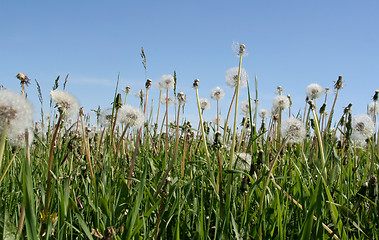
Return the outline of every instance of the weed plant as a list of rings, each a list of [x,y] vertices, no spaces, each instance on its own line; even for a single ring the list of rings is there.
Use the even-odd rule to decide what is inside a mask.
[[[335,83],[335,95],[331,109],[326,109],[328,89],[312,83],[306,90],[306,106],[296,115],[291,114],[291,97],[283,95],[280,86],[271,111],[263,109],[258,111],[258,82],[255,77],[255,96],[251,95],[247,74],[242,67],[242,60],[245,54],[245,45],[239,44],[236,52],[239,57],[239,66],[227,80],[235,91],[224,125],[218,110],[220,101],[225,94],[218,86],[210,96],[217,101],[217,116],[215,122],[204,122],[202,115],[205,107],[198,93],[199,79],[193,82],[200,120],[197,129],[182,116],[187,97],[183,92],[176,93],[176,75],[164,75],[159,82],[160,100],[166,106],[163,121],[159,122],[159,105],[156,116],[147,106],[151,80],[147,78],[144,95],[140,94],[141,103],[139,107],[128,106],[126,101],[130,88],[124,89],[125,99],[118,92],[118,81],[111,109],[96,109],[96,126],[90,127],[91,121],[72,95],[58,89],[58,78],[51,93],[51,102],[55,103],[56,116],[44,116],[42,93],[37,81],[41,105],[41,118],[33,126],[26,96],[29,79],[22,73],[17,75],[21,82],[21,95],[5,89],[0,89],[0,175],[0,239],[379,239],[378,170],[379,141],[376,123],[378,91],[374,93],[373,102],[369,106],[367,115],[352,115],[351,105],[346,106],[341,117],[334,116],[338,94],[343,88],[342,76]],[[248,89],[247,101],[243,102],[243,123],[236,122],[239,111],[239,88],[246,85]],[[175,121],[168,122],[169,98],[176,103]],[[227,125],[234,106],[234,113],[231,128]],[[142,48],[143,63],[146,71],[146,56]]]

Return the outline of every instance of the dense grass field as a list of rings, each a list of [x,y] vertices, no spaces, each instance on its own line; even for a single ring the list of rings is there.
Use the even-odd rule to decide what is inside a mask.
[[[202,115],[209,105],[209,100],[198,98],[198,87],[202,83],[194,79],[192,95],[198,106],[199,123],[184,121],[183,107],[186,101],[186,94],[176,92],[176,76],[163,75],[157,84],[147,80],[140,106],[128,106],[128,87],[119,91],[117,83],[112,109],[96,109],[97,120],[90,119],[72,95],[64,91],[65,86],[56,79],[51,96],[50,104],[57,114],[53,116],[44,115],[41,89],[38,84],[41,104],[41,119],[35,121],[27,97],[29,79],[23,73],[17,74],[22,89],[0,89],[0,128],[1,132],[0,151],[0,239],[304,239],[379,239],[378,172],[379,143],[376,116],[379,112],[378,91],[373,90],[373,102],[369,103],[367,115],[353,115],[348,105],[341,116],[336,116],[333,111],[338,104],[338,93],[343,90],[342,76],[334,82],[334,89],[324,89],[317,84],[310,84],[306,90],[307,101],[301,113],[291,113],[291,96],[284,96],[279,88],[271,110],[258,109],[257,80],[248,82],[247,74],[242,65],[245,46],[241,44],[235,53],[239,56],[239,67],[229,70],[226,76],[227,84],[234,89],[233,99],[222,99],[231,105],[226,115],[217,117],[211,122],[204,122]],[[157,85],[161,104],[153,109],[148,107],[150,91],[157,91],[151,84]],[[218,108],[224,93],[222,89],[216,88],[210,93]],[[175,121],[168,121],[168,107],[176,110]],[[248,96],[240,96],[239,89],[248,86]],[[244,114],[243,122],[237,122],[237,115]],[[251,100],[241,102],[240,98]]]

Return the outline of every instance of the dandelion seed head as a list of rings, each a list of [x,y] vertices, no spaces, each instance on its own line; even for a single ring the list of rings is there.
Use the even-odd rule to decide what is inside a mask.
[[[305,138],[306,132],[305,128],[301,120],[298,119],[293,117],[289,117],[291,118],[288,118],[282,123],[281,128],[281,133],[283,137],[288,138],[287,142],[292,143],[298,143],[302,141]]]
[[[145,96],[145,94],[143,90],[141,88],[141,90],[135,93],[135,96],[138,98],[143,99]]]
[[[131,89],[130,86],[126,86],[125,88],[122,88],[122,91],[127,94],[130,93]]]
[[[219,114],[217,119],[217,115],[213,117],[212,122],[217,125],[218,123],[218,125],[222,125],[224,120],[223,119],[221,115],[220,116]]]
[[[23,132],[16,132],[12,131],[7,135],[8,143],[12,146],[16,147],[20,147],[22,148],[26,146],[26,133],[28,137],[28,141],[29,147],[32,143],[34,138],[34,134],[31,128],[30,128],[28,129],[27,129]]]
[[[238,78],[238,72],[239,68],[237,67],[235,67],[230,69],[226,72],[225,79],[225,80],[229,87],[234,88],[237,86]],[[240,77],[240,84],[239,86],[240,88],[248,86],[247,85],[247,83],[249,79],[247,71],[243,68],[241,68]]]
[[[252,158],[250,154],[248,153],[237,153],[237,165],[240,170],[248,171],[250,169],[251,163],[251,158]]]
[[[77,116],[79,112],[80,106],[77,100],[74,96],[67,92],[56,89],[49,92],[52,99],[56,104],[56,106],[61,114],[64,114],[65,117],[75,117]]]
[[[268,117],[269,117],[270,113],[267,109],[261,109],[258,113],[261,118],[264,119]]]
[[[212,89],[211,94],[211,98],[214,100],[220,100],[224,98],[225,94],[224,90],[217,86],[216,88]]]
[[[112,108],[107,108],[109,109],[106,109],[102,111],[101,111],[100,115],[99,120],[102,125],[102,126],[107,127],[109,127],[112,123],[112,110],[113,112]]]
[[[172,75],[162,75],[158,82],[158,89],[161,90],[166,89],[170,89],[174,88],[175,83],[174,78]]]
[[[25,129],[31,128],[33,125],[33,112],[32,107],[29,101],[25,99],[25,97],[19,94],[9,90],[0,90],[0,130],[8,129],[8,134],[19,134],[25,131]]]
[[[234,53],[238,56],[247,56],[248,54],[246,50],[246,48],[245,44],[242,44],[237,42],[233,42],[232,47]]]
[[[177,96],[178,103],[181,105],[184,105],[185,104],[187,100],[186,96],[183,92],[179,92]]]
[[[277,112],[277,111],[286,109],[290,106],[290,102],[287,96],[278,95],[280,96],[276,96],[273,101],[273,105],[272,108],[273,112]]]
[[[306,89],[306,94],[309,99],[315,99],[319,98],[322,94],[323,93],[323,89],[322,86],[316,83],[315,83],[308,85]]]
[[[142,127],[144,123],[144,116],[143,112],[139,109],[133,107],[129,105],[123,105],[119,110],[118,114],[120,123],[126,124],[130,126],[131,127]]]
[[[205,98],[201,98],[200,101],[200,107],[202,110],[206,110],[210,109],[210,102],[209,100]]]
[[[351,139],[360,142],[364,143],[366,139],[371,137],[375,132],[375,127],[374,123],[370,117],[366,114],[361,114],[353,116],[352,121],[352,130]]]
[[[176,99],[175,98],[170,96],[167,99],[166,94],[163,94],[161,98],[161,104],[166,105],[166,100],[168,105],[168,106],[172,106],[176,103]]]
[[[250,107],[249,104],[249,100],[246,100],[241,103],[241,111],[243,115],[249,115],[250,113],[249,108],[251,108],[252,113],[255,109],[255,104],[253,99],[250,99]]]

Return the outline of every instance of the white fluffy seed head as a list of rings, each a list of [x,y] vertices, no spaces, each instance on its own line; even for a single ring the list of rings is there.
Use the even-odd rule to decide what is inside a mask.
[[[129,125],[131,127],[138,127],[136,128],[143,126],[144,122],[144,116],[143,112],[139,109],[133,107],[129,105],[123,105],[119,110],[118,114],[118,118],[120,123]]]
[[[217,125],[218,123],[218,125],[222,125],[223,123],[223,119],[221,115],[220,116],[219,114],[217,119],[217,115],[213,117],[212,122]]]
[[[99,120],[102,125],[102,126],[107,127],[111,126],[112,122],[112,110],[113,112],[112,108],[107,108],[109,109],[106,109],[102,111],[101,111]]]
[[[352,132],[351,136],[352,140],[354,140],[362,143],[367,139],[374,135],[375,131],[375,127],[374,123],[370,117],[366,114],[361,114],[353,116],[352,121]]]
[[[225,94],[224,90],[217,86],[216,88],[212,89],[211,94],[211,98],[214,100],[220,100],[224,98]]]
[[[309,85],[308,85],[306,89],[306,94],[309,99],[316,99],[322,96],[323,90],[322,86],[316,83],[314,83]]]
[[[77,100],[74,96],[67,92],[56,89],[57,90],[50,91],[50,95],[52,100],[56,103],[56,106],[61,114],[62,114],[66,117],[70,118],[71,117],[75,117],[77,116],[79,112],[80,106]]]
[[[210,102],[209,100],[205,98],[201,98],[200,101],[200,107],[202,110],[206,110],[210,109]]]
[[[238,72],[239,68],[237,67],[235,67],[230,69],[226,72],[225,79],[225,80],[229,87],[234,88],[237,86],[238,78]],[[248,86],[247,85],[247,83],[249,79],[247,71],[243,68],[241,68],[240,77],[240,84],[239,86],[240,88]]]
[[[249,108],[251,108],[252,113],[255,109],[255,104],[253,99],[250,99],[250,107],[249,105],[249,100],[246,100],[241,103],[241,111],[243,115],[249,115],[250,111],[249,112]]]
[[[258,113],[261,118],[264,119],[268,117],[269,117],[270,113],[267,109],[261,109]]]
[[[29,147],[32,143],[34,138],[34,134],[31,128],[28,129],[26,129],[24,130],[26,131],[17,133],[12,131],[8,134],[7,139],[8,137],[8,143],[12,146],[16,147],[20,147],[22,148],[26,146],[26,143],[28,143]],[[26,142],[26,137],[28,137],[28,142]]]
[[[174,77],[171,75],[162,75],[158,82],[157,88],[160,90],[166,89],[170,89],[174,88],[175,80],[174,82]]]
[[[305,138],[306,132],[305,128],[301,120],[298,119],[293,117],[290,117],[283,122],[281,126],[281,134],[284,138],[288,138],[287,142],[292,143],[297,143],[301,142]]]
[[[279,110],[283,110],[288,108],[290,106],[290,102],[287,96],[279,95],[274,98],[272,108],[272,112],[278,112]]]
[[[176,99],[175,98],[170,96],[167,99],[166,94],[163,94],[161,98],[161,102],[160,103],[164,105],[166,105],[166,101],[168,105],[168,106],[172,106],[176,103]]]
[[[9,90],[0,90],[0,130],[2,131],[7,128],[8,134],[12,134],[16,135],[24,133],[26,129],[33,128],[33,113],[32,106],[28,100],[26,100],[24,96]]]
[[[251,165],[251,161],[252,157],[249,153],[237,153],[237,165],[240,170],[242,170],[246,171],[250,170]]]
[[[183,92],[179,92],[177,95],[177,100],[180,105],[182,105],[186,104],[187,100],[186,96]]]

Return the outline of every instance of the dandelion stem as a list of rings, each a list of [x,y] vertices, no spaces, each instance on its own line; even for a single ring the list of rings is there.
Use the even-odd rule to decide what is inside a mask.
[[[88,146],[87,144],[85,132],[84,125],[83,121],[82,114],[79,114],[80,116],[82,130],[83,140],[84,149],[86,154],[87,162],[88,160],[89,168],[92,181],[93,179],[94,181],[94,175],[91,162],[91,159]]]
[[[0,185],[1,183],[10,167],[15,157],[18,152],[16,151],[12,156],[12,157],[9,162],[4,171],[1,177],[0,178]]]

